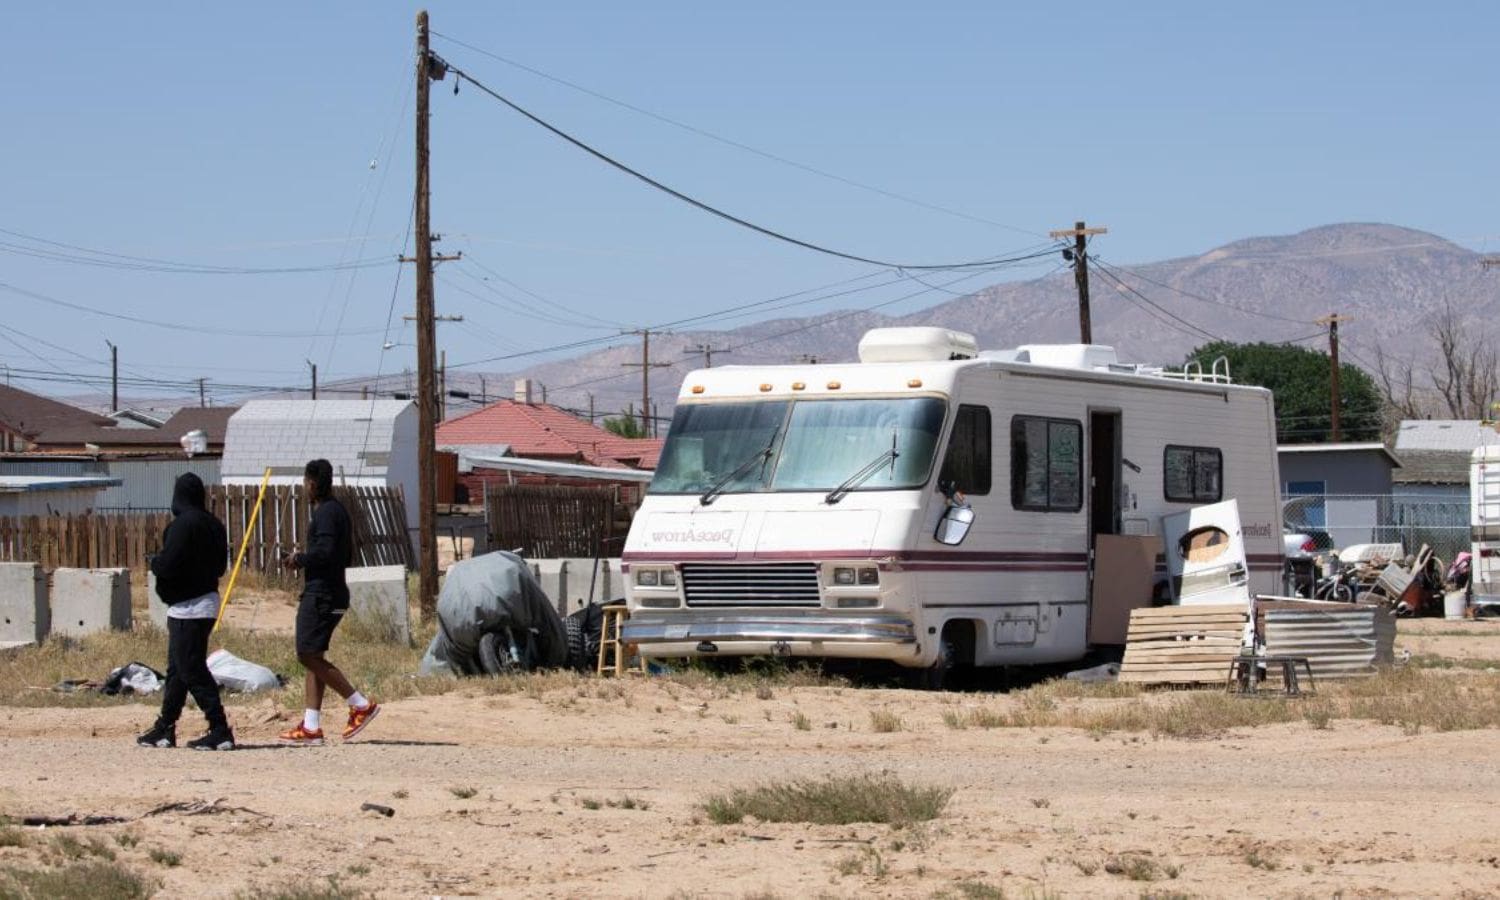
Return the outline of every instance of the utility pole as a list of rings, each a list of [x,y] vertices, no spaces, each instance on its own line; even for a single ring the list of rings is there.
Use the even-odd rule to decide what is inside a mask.
[[[589,405],[589,422],[592,426],[595,421],[595,397],[591,392],[587,394]]]
[[[418,445],[419,569],[419,603],[422,617],[430,622],[436,613],[437,578],[435,452],[434,355],[435,345],[434,298],[429,168],[429,80],[442,78],[446,71],[432,60],[429,48],[428,12],[422,9],[417,16],[417,34],[414,227],[416,276],[415,280],[418,372],[419,441]]]
[[[478,375],[480,386],[480,401],[482,405],[487,405],[486,378],[483,374]]]
[[[112,392],[111,412],[118,412],[120,408],[119,404],[118,383],[118,347],[107,339],[105,341],[111,350]]]
[[[206,378],[200,378],[196,379],[198,386],[200,398],[200,407],[206,408]]]
[[[317,370],[317,365],[309,359],[304,361],[306,361],[311,371],[311,399],[316,401],[318,393]]]
[[[712,368],[712,357],[714,353],[732,353],[732,348],[716,348],[709,344],[697,344],[697,351],[703,355],[705,361],[704,368]]]
[[[439,414],[438,421],[446,421],[447,392],[446,383],[446,351],[445,349],[440,352],[439,374]]]
[[[1054,230],[1048,233],[1053,238],[1074,237],[1074,247],[1063,249],[1063,258],[1072,261],[1077,286],[1079,301],[1080,342],[1086,344],[1092,344],[1092,337],[1086,240],[1088,236],[1107,234],[1108,229],[1103,227],[1089,228],[1084,221],[1077,221],[1073,229]]]
[[[1340,403],[1341,398],[1338,330],[1339,322],[1350,321],[1351,317],[1331,314],[1315,321],[1319,324],[1323,324],[1328,327],[1330,362],[1331,443],[1338,443],[1341,439]]]
[[[650,359],[650,347],[649,340],[652,333],[650,329],[642,329],[628,333],[642,335],[642,360],[638,363],[623,363],[623,367],[639,367],[642,371],[642,410],[644,434],[651,436],[655,434],[654,422],[649,419],[649,411],[651,407],[649,373],[651,368],[663,368],[670,367],[670,363],[652,363]]]

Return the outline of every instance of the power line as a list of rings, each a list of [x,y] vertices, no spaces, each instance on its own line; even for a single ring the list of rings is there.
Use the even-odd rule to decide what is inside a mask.
[[[1216,305],[1230,309],[1245,315],[1299,324],[1311,325],[1318,324],[1314,320],[1299,319],[1248,309],[1226,301],[1207,297],[1152,278],[1143,274],[1138,270],[1115,266],[1115,271],[1124,272],[1136,278],[1195,300]],[[1102,266],[1106,265],[1101,258],[1094,256],[1094,261]]]
[[[259,267],[205,265],[114,253],[51,240],[11,230],[0,228],[0,233],[47,245],[78,251],[70,253],[0,241],[0,252],[64,262],[127,270],[183,274],[234,275],[292,274],[357,269],[395,264],[395,260],[371,258],[308,266]]]
[[[928,202],[861,182],[774,154],[604,94],[571,81],[550,74],[452,37],[433,31],[433,35],[449,42],[568,88],[611,104],[708,139],[814,175],[915,206],[970,221],[1033,236],[1042,237],[1041,233],[988,219]]]
[[[539,302],[549,305],[584,319],[590,319],[603,325],[613,328],[625,327],[623,323],[601,318],[581,310],[575,309],[550,298],[541,295],[519,284],[496,271],[473,257],[472,248],[472,241],[469,241],[470,253],[465,259],[489,275]]]
[[[898,269],[925,270],[947,270],[985,267],[1008,261],[1003,259],[974,260],[955,263],[935,264],[896,263],[841,251],[790,236],[782,232],[754,223],[685,194],[621,162],[544,120],[490,88],[460,68],[438,58],[439,62],[457,77],[466,80],[478,89],[534,123],[597,159],[630,176],[699,210],[770,238],[809,250],[842,259]]]
[[[1096,257],[1094,260],[1100,272],[1127,292],[1126,299],[1135,302],[1131,295],[1143,302],[1152,309],[1167,317],[1170,321],[1158,319],[1176,330],[1193,337],[1203,336],[1219,342],[1224,339],[1186,320],[1146,297],[1137,290],[1120,279]],[[1185,330],[1172,322],[1178,323],[1190,330]]]
[[[167,322],[113,312],[49,296],[0,281],[0,289],[52,305],[118,320],[176,331],[223,336],[259,338],[302,338],[314,336],[328,336],[328,333],[300,331],[263,331],[187,325],[181,323]],[[365,328],[345,332],[352,335],[380,333],[379,328]]]

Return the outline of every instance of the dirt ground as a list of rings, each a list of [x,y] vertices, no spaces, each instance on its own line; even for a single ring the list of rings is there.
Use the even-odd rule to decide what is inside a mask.
[[[963,897],[1140,896],[1493,896],[1500,893],[1500,730],[1410,734],[1399,727],[1338,720],[1325,730],[1304,722],[1233,730],[1211,739],[1189,740],[1060,728],[952,729],[942,714],[1014,702],[1004,695],[773,685],[768,692],[633,677],[622,681],[556,680],[502,695],[478,689],[393,702],[357,743],[293,749],[273,745],[290,714],[271,701],[230,708],[243,749],[233,753],[144,750],[129,741],[153,716],[144,704],[85,709],[0,707],[0,813],[142,815],[166,803],[214,800],[229,811],[200,815],[171,811],[124,824],[67,830],[107,840],[121,862],[158,880],[164,897],[274,896],[295,887],[327,885],[384,896],[664,897],[827,896]],[[955,791],[939,819],[919,826],[710,823],[700,804],[713,792],[790,778],[882,772]],[[1487,623],[1428,623],[1401,628],[1414,653],[1469,652],[1484,660],[1500,629]],[[0,847],[0,865],[34,862],[48,836],[33,829],[22,847]],[[899,717],[899,731],[877,732],[870,715],[878,710]],[[390,818],[359,809],[367,800],[396,810]],[[1111,874],[1132,857],[1151,863]]]

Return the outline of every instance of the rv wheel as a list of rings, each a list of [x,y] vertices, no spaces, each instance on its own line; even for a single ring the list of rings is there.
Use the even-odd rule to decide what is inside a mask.
[[[913,687],[920,690],[937,691],[945,690],[950,676],[954,667],[956,654],[953,642],[946,637],[940,641],[938,657],[930,666],[913,672]]]

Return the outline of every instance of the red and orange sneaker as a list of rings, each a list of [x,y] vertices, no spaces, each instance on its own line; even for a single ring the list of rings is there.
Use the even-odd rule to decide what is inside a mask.
[[[377,716],[380,710],[379,704],[372,701],[364,709],[350,708],[348,723],[343,733],[343,739],[347,741],[353,739],[362,732],[367,725]]]
[[[304,723],[299,723],[294,728],[280,733],[278,737],[281,744],[292,746],[320,746],[324,744],[324,734],[322,730],[309,730],[305,728]]]

